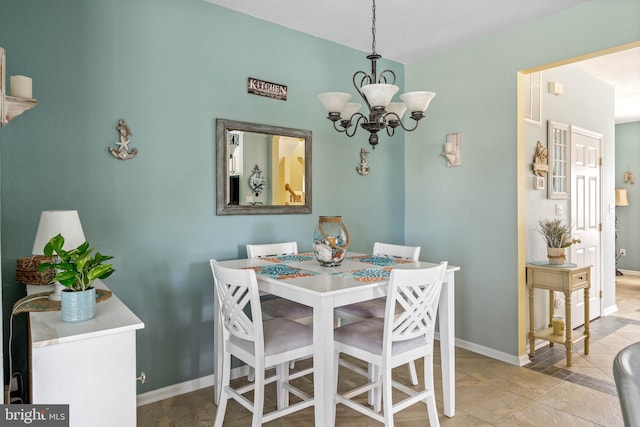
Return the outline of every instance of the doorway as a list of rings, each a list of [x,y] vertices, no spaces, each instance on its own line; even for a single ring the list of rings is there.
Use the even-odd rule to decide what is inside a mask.
[[[518,350],[522,363],[527,363],[526,350],[527,313],[524,264],[543,257],[540,252],[545,248],[539,241],[540,237],[536,230],[537,220],[546,217],[554,217],[559,209],[564,218],[569,219],[572,207],[569,199],[549,201],[546,190],[549,181],[545,182],[544,191],[534,191],[534,185],[539,185],[539,181],[534,179],[531,168],[536,145],[531,146],[531,123],[525,123],[524,76],[531,73],[547,71],[562,66],[628,49],[639,48],[640,42],[631,44],[584,56],[533,68],[518,73],[518,180],[519,264],[518,313],[519,323]],[[604,148],[602,152],[606,164],[600,184],[601,196],[599,202],[602,214],[597,227],[601,237],[601,263],[599,275],[603,278],[602,285],[602,292],[593,292],[592,297],[597,298],[604,297],[604,309],[601,301],[594,302],[600,308],[593,311],[603,315],[610,314],[607,309],[615,308],[615,282],[614,201],[613,192],[614,184],[615,152],[613,146],[615,137],[612,123],[610,131],[605,132],[602,141]],[[561,100],[560,95],[552,95],[547,80],[540,80],[539,90],[544,97],[556,96],[555,101]],[[589,126],[590,120],[574,120],[558,116],[554,119],[568,123],[575,123],[599,131],[597,126]],[[548,119],[543,108],[538,132],[542,133]],[[569,92],[578,90],[572,83],[567,85]],[[569,110],[585,110],[586,102],[582,105]],[[546,316],[542,315],[535,317],[541,319]],[[546,142],[546,137],[540,141]]]

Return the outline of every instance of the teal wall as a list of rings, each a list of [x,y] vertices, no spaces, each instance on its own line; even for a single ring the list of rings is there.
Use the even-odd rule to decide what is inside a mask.
[[[406,239],[422,246],[422,257],[435,260],[444,259],[463,268],[456,276],[456,335],[460,342],[477,349],[485,349],[499,356],[518,355],[518,285],[518,268],[518,216],[517,195],[530,181],[519,185],[517,177],[517,71],[640,40],[640,3],[636,0],[594,0],[585,4],[447,52],[420,60],[405,67],[405,84],[407,88],[427,87],[438,94],[428,111],[425,125],[405,137],[406,202],[405,227]],[[446,133],[462,132],[462,167],[447,168],[441,154]],[[613,219],[606,218],[603,236],[603,251],[613,253]],[[613,178],[610,174],[603,181],[606,207],[613,199]],[[613,274],[613,255],[604,261],[603,274]]]
[[[8,75],[23,74],[32,77],[37,106],[0,130],[2,265],[5,330],[10,306],[25,290],[14,282],[16,259],[30,255],[41,210],[78,208],[87,240],[104,253],[114,255],[116,272],[106,283],[145,322],[145,329],[138,332],[137,367],[147,373],[147,384],[138,386],[138,394],[213,374],[213,284],[207,260],[245,257],[244,244],[297,239],[301,250],[309,250],[318,215],[342,215],[351,233],[353,250],[368,251],[376,240],[402,243],[404,236],[404,136],[384,137],[368,158],[371,173],[364,178],[356,173],[360,148],[369,146],[363,132],[350,139],[334,131],[315,95],[332,89],[353,92],[351,77],[356,70],[368,67],[367,54],[196,0],[58,0],[54,2],[31,0],[4,0],[0,16],[0,46],[6,47]],[[312,130],[313,134],[313,213],[309,215],[257,216],[215,216],[215,118],[224,118]],[[119,118],[126,119],[133,133],[129,147],[139,149],[136,159],[125,161],[115,160],[107,151],[119,139],[115,127]],[[246,94],[248,76],[288,85],[287,102]],[[380,67],[395,69],[402,88],[403,65],[384,60]],[[15,351],[24,354],[24,328],[16,342]]]
[[[626,256],[618,259],[618,269],[640,271],[640,231],[640,121],[634,122],[616,125],[615,129],[616,151],[616,169],[615,180],[616,188],[626,188],[630,206],[616,208],[618,236],[616,249],[626,248]],[[624,175],[626,171],[631,171],[634,175],[634,184],[624,182]]]

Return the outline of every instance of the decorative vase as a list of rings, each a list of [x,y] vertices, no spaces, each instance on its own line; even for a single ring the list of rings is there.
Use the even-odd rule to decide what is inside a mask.
[[[552,248],[548,247],[547,250],[549,264],[556,265],[560,265],[564,264],[566,260],[565,249],[563,248]]]
[[[350,243],[350,239],[348,230],[342,221],[341,216],[320,216],[313,238],[314,242],[314,255],[321,265],[331,267],[340,265],[344,258],[348,247]]]
[[[89,320],[96,316],[96,292],[95,288],[91,287],[84,291],[75,291],[64,290],[61,294],[61,306],[62,318],[64,322],[77,323]]]

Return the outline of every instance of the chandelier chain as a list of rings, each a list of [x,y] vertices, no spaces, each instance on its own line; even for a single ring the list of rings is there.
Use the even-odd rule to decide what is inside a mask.
[[[373,0],[372,9],[372,53],[376,54],[376,9],[375,0]]]

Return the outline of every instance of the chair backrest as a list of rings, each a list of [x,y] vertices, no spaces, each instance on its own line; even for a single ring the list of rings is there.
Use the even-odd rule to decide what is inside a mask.
[[[247,258],[260,258],[270,256],[289,255],[298,253],[297,242],[293,241],[294,242],[288,242],[265,244],[246,244]]]
[[[613,373],[625,426],[640,426],[640,342],[629,345],[624,348],[615,356],[613,364]]]
[[[423,269],[393,269],[390,274],[389,285],[389,292],[385,309],[385,320],[383,344],[383,351],[391,355],[391,349],[394,342],[404,341],[424,336],[426,342],[432,341],[436,322],[438,305],[447,262],[445,261],[436,266]],[[402,307],[403,311],[396,310],[396,304]]]
[[[224,267],[218,264],[216,260],[209,260],[213,274],[218,306],[222,324],[227,333],[240,339],[254,343],[256,354],[264,347],[264,343],[261,312],[257,281],[254,269],[235,269]]]
[[[385,256],[393,258],[399,258],[406,259],[414,261],[418,261],[421,247],[419,246],[408,246],[384,243],[379,242],[375,242],[373,248],[373,255],[381,256]]]

